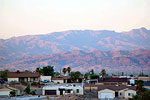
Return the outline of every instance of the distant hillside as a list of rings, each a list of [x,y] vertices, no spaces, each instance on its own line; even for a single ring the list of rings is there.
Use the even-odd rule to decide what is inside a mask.
[[[149,55],[150,56],[149,52],[150,46],[150,30],[148,30],[144,28],[139,28],[141,29],[134,29],[128,32],[118,32],[106,30],[95,31],[91,30],[73,30],[62,32],[55,32],[50,34],[15,37],[6,40],[0,39],[0,63],[1,69],[6,68],[10,68],[14,69],[16,68],[31,69],[40,66],[51,64],[56,66],[56,69],[61,69],[59,68],[65,66],[69,65],[73,68],[75,69],[79,69],[82,71],[87,70],[90,68],[101,68],[106,67],[110,71],[112,67],[115,70],[119,68],[124,68],[128,67],[132,69],[136,68],[139,68],[135,70],[138,70],[141,68],[148,68],[149,71],[149,67],[150,61]],[[135,50],[136,52],[132,51]],[[148,49],[146,50],[143,49]]]

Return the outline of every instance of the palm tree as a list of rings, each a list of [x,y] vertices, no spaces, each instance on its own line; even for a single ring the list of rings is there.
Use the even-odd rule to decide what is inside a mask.
[[[105,69],[102,69],[100,75],[101,73],[101,75],[103,79],[106,75],[106,73]]]
[[[71,68],[69,67],[67,69],[69,75],[71,71]]]
[[[64,68],[63,69],[64,76],[66,74],[67,70],[68,69]]]

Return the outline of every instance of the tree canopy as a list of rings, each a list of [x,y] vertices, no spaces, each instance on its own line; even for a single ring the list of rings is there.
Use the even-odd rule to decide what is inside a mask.
[[[104,77],[106,76],[106,72],[105,69],[102,69],[100,73],[101,76]]]
[[[71,79],[73,82],[77,82],[77,79],[79,79],[80,75],[83,75],[78,71],[74,72],[71,72],[70,75]]]
[[[6,82],[7,80],[7,74],[8,70],[4,70],[4,72],[3,70],[0,77],[4,79]]]
[[[53,78],[54,74],[54,66],[46,66],[40,69],[40,73],[45,76],[52,76]],[[37,70],[38,70],[38,69],[37,68]]]

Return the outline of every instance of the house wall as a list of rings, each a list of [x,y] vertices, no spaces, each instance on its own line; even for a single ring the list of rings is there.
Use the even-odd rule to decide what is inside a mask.
[[[128,90],[124,92],[125,96],[124,94],[125,98],[129,99],[127,98],[132,98],[132,95],[130,96],[129,97],[128,93],[132,93],[134,95],[136,95],[136,91],[132,90]]]
[[[11,90],[0,90],[0,95],[10,96],[9,95]]]
[[[8,78],[9,83],[10,82],[13,81],[17,81],[18,83],[19,79],[20,78]]]
[[[83,87],[77,86],[64,87],[66,86],[63,87],[62,85],[61,88],[67,89],[72,89],[71,93],[65,93],[65,91],[63,91],[64,96],[66,94],[74,94],[83,95]],[[42,89],[42,94],[45,95],[45,90],[56,90],[56,95],[60,95],[60,93],[59,89],[60,87],[56,87],[58,86],[55,87],[55,84],[53,87],[50,87]],[[79,89],[79,93],[77,93],[77,89]]]
[[[51,80],[55,83],[64,83],[64,80]]]
[[[120,90],[119,92],[118,90],[118,97],[121,98],[125,98],[125,95],[124,90]],[[121,96],[120,94],[121,92]]]
[[[98,91],[98,97],[100,100],[101,96],[100,98],[101,93],[112,93],[113,94],[113,98],[115,98],[115,91],[107,89],[102,90]]]
[[[41,74],[40,79],[42,81],[47,80],[51,81],[51,76],[42,76]]]

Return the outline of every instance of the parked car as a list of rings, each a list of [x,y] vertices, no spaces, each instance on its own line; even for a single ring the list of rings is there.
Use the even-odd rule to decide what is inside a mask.
[[[42,81],[45,83],[49,83],[51,81],[47,80]]]

